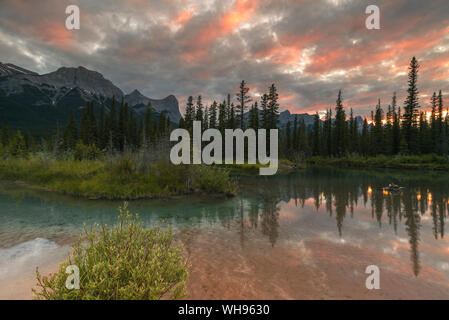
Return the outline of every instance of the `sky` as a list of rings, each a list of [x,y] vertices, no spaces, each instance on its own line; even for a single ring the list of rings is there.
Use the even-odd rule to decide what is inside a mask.
[[[380,98],[384,110],[391,101],[393,92],[397,92],[399,104],[403,104],[406,94],[408,65],[411,58],[416,56],[421,66],[419,77],[420,103],[423,108],[428,107],[432,93],[441,89],[445,95],[449,95],[449,0],[424,1],[420,0],[167,0],[114,0],[102,1],[80,0],[0,0],[0,62],[12,63],[39,73],[51,72],[62,66],[73,67],[82,66],[100,72],[126,93],[137,89],[151,98],[162,98],[173,93],[178,99],[182,110],[189,95],[202,95],[207,104],[213,100],[222,101],[229,92],[234,97],[241,80],[246,80],[254,102],[274,83],[279,89],[281,110],[289,110],[295,113],[312,113],[334,107],[338,91],[342,89],[345,108],[354,108],[354,114],[367,116]],[[68,5],[79,5],[81,25],[79,30],[68,30],[65,26],[66,15],[65,10]],[[364,23],[368,16],[365,12],[367,5],[377,5],[380,10],[380,30],[368,30]]]

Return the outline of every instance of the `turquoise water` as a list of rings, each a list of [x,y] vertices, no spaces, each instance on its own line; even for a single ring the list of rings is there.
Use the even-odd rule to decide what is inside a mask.
[[[215,257],[218,263],[224,264],[234,255],[248,257],[247,264],[251,267],[254,252],[265,258],[283,259],[283,252],[287,252],[286,265],[294,260],[324,274],[325,284],[330,291],[338,291],[340,278],[332,280],[339,273],[355,274],[354,279],[363,277],[364,265],[375,264],[383,268],[393,280],[403,276],[405,283],[415,286],[414,290],[425,295],[427,286],[443,298],[449,298],[449,246],[446,228],[449,203],[449,175],[440,173],[371,171],[351,171],[324,169],[312,169],[284,176],[241,178],[239,195],[231,199],[216,197],[184,197],[162,200],[134,201],[129,204],[130,211],[138,214],[145,225],[160,223],[173,226],[195,258],[194,264],[205,268],[206,262],[199,258],[201,250],[208,251],[207,266]],[[10,183],[1,183],[0,188],[0,282],[34,271],[35,266],[59,261],[70,251],[70,245],[86,225],[97,223],[113,224],[118,214],[117,208],[122,202],[86,200],[23,188]],[[390,181],[404,187],[400,192],[390,193],[382,190]],[[197,239],[195,243],[185,240],[185,234]],[[250,277],[262,277],[253,273]],[[267,272],[272,267],[267,263]],[[288,291],[294,288],[282,288]]]

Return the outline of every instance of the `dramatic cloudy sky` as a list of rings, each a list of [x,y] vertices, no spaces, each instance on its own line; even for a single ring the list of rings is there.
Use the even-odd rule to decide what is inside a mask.
[[[385,107],[390,101],[393,91],[397,91],[401,102],[405,95],[407,65],[413,54],[419,59],[421,66],[420,78],[421,104],[426,107],[432,91],[441,89],[449,95],[449,0],[443,0],[276,0],[111,0],[103,1],[81,0],[0,0],[0,61],[13,63],[41,73],[53,71],[62,66],[83,66],[100,72],[127,93],[136,88],[154,99],[175,93],[183,107],[187,96],[202,94],[208,102],[212,99],[222,100],[227,92],[234,94],[240,80],[246,80],[254,97],[260,96],[272,82],[277,83],[281,98],[281,106],[295,112],[314,112],[333,106],[339,88],[343,90],[345,106],[354,108],[356,114],[366,115],[380,97]],[[77,4],[81,11],[81,30],[68,31],[65,27],[65,7],[71,4]],[[371,4],[379,6],[381,13],[381,30],[367,30],[365,26],[365,8]]]

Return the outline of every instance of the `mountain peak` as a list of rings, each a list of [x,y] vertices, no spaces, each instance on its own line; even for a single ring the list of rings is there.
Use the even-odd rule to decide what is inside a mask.
[[[133,90],[130,94],[126,95],[129,97],[146,97],[138,90],[137,89]]]
[[[22,68],[10,63],[4,63],[0,62],[0,76],[4,76],[23,75],[38,75],[38,74],[29,70]]]

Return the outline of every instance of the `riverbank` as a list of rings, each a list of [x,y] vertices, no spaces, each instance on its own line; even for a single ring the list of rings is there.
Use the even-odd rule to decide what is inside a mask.
[[[400,169],[425,170],[436,170],[440,171],[449,169],[449,161],[446,157],[430,154],[431,155],[413,156],[390,156],[362,157],[344,157],[336,158],[314,157],[307,159],[307,165],[310,166],[332,167],[347,168],[377,168]]]
[[[17,158],[0,161],[0,180],[15,181],[25,186],[76,196],[92,199],[127,200],[161,198],[195,193],[200,194],[231,196],[236,195],[236,186],[229,175],[229,171],[201,165],[183,166],[176,166],[162,160],[152,165],[142,165],[131,156],[124,155],[116,159],[90,160],[62,160],[50,159],[37,155],[26,159]]]

